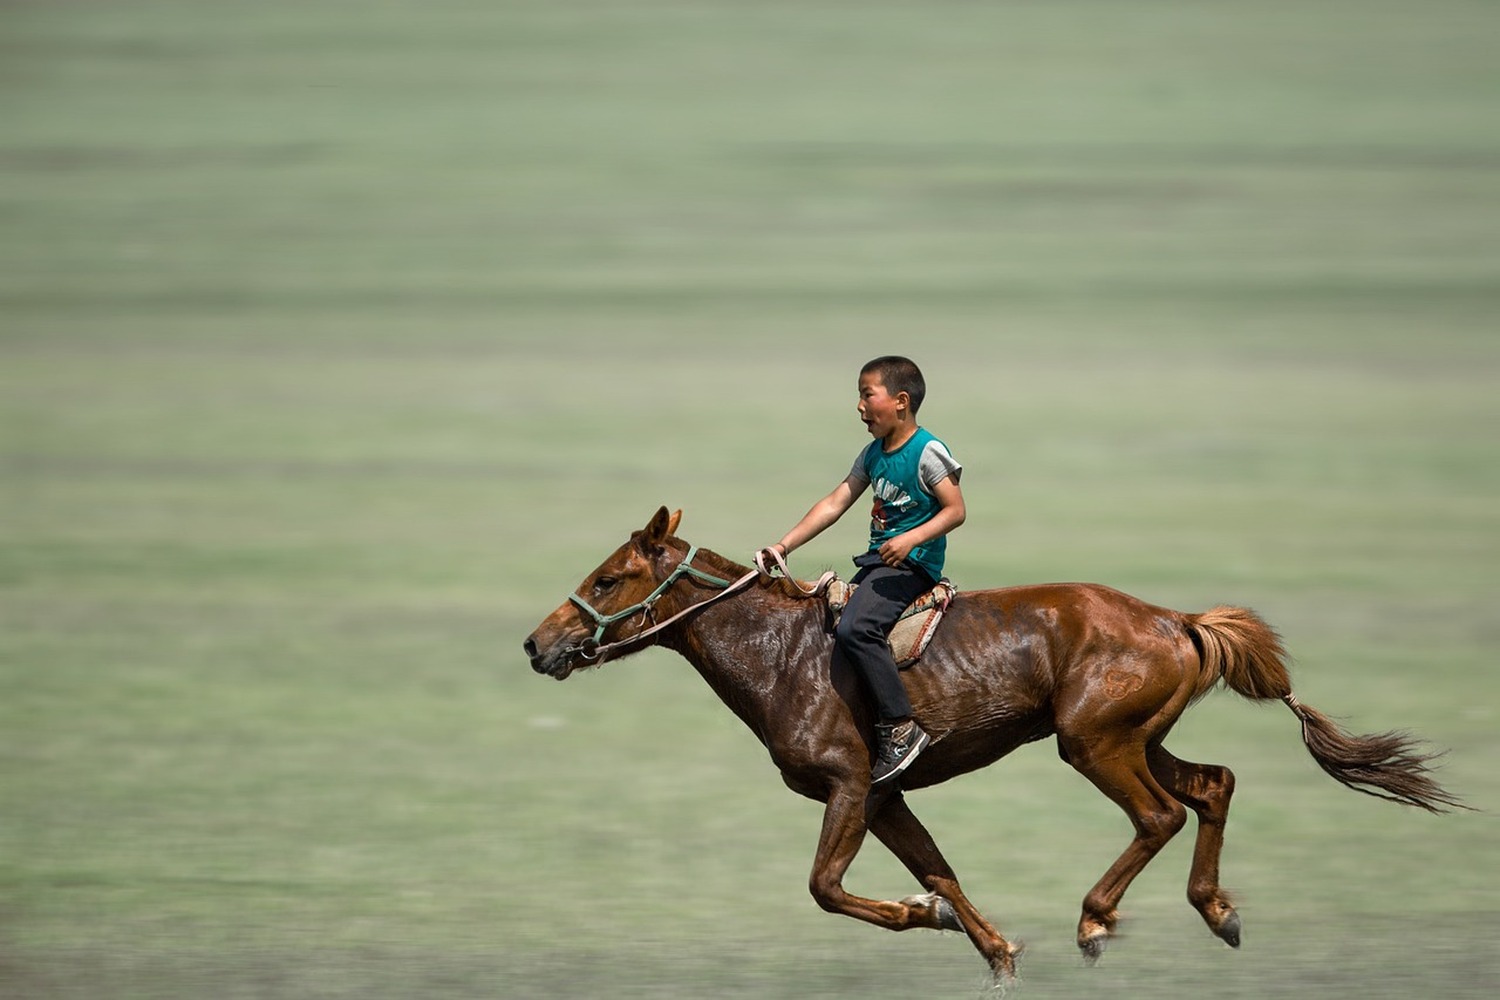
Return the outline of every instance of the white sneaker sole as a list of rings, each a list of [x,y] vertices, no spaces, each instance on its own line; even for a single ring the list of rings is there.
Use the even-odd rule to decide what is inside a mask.
[[[872,780],[872,787],[884,784],[896,778],[908,768],[914,761],[930,744],[931,740],[924,730],[919,737],[915,745],[889,773],[878,779]]]

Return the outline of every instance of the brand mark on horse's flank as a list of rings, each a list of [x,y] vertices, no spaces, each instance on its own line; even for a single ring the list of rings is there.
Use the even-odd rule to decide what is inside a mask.
[[[1142,687],[1145,680],[1137,674],[1126,671],[1112,669],[1107,671],[1104,676],[1104,691],[1109,698],[1116,700],[1125,698]]]

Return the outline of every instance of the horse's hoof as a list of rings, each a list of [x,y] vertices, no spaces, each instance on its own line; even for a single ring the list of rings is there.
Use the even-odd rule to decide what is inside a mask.
[[[937,930],[964,932],[965,929],[959,918],[955,908],[950,901],[934,893],[908,897],[900,901],[905,905],[917,909],[924,909],[929,911],[937,923]]]
[[[1084,937],[1079,937],[1078,946],[1085,962],[1091,966],[1097,963],[1106,950],[1109,939],[1109,935],[1107,931],[1100,929]]]
[[[1000,952],[990,957],[989,962],[996,987],[1003,988],[1018,981],[1017,963],[1024,951],[1024,945],[1018,942],[1013,944],[1007,942]]]
[[[1237,912],[1231,911],[1229,915],[1214,932],[1221,939],[1232,948],[1240,948],[1242,927],[1240,916]]]
[[[938,921],[942,930],[949,931],[964,932],[965,929],[959,918],[955,908],[949,900],[939,897],[936,907]]]

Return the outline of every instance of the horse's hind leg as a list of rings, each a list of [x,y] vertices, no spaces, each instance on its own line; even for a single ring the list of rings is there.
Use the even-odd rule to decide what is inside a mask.
[[[1229,769],[1221,766],[1199,764],[1178,759],[1158,744],[1147,749],[1147,758],[1152,774],[1175,797],[1196,813],[1199,825],[1188,887],[1188,898],[1201,915],[1212,932],[1234,948],[1240,945],[1241,923],[1228,895],[1219,884],[1219,862],[1228,810],[1234,787],[1234,775]]]
[[[933,896],[911,898],[903,902],[932,906],[943,929],[963,930],[997,976],[1015,977],[1015,961],[1022,949],[1008,942],[967,899],[961,889],[956,875],[943,857],[928,831],[911,811],[901,794],[897,792],[880,806],[870,822],[870,830],[908,869],[918,881]]]
[[[1085,897],[1076,941],[1085,958],[1098,960],[1118,920],[1117,906],[1132,881],[1186,823],[1186,808],[1161,786],[1148,767],[1143,746],[1128,737],[1114,740],[1095,737],[1091,740],[1068,740],[1062,745],[1066,759],[1127,814],[1135,829],[1135,837],[1130,845]]]

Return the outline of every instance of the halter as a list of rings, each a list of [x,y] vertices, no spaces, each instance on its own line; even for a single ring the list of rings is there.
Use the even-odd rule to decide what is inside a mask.
[[[698,546],[692,545],[686,555],[661,583],[643,600],[609,615],[602,614],[576,593],[569,595],[569,599],[591,618],[597,625],[594,635],[579,647],[580,654],[586,659],[597,659],[617,647],[655,633],[688,612],[726,596],[754,579],[757,574],[753,572],[733,583],[698,569],[690,564],[698,552]],[[676,616],[639,633],[629,639],[605,645],[599,645],[607,628],[614,623],[641,613],[649,618],[656,603],[673,584],[684,576],[691,576],[704,582],[723,588],[720,594],[692,606]]]
[[[698,569],[690,564],[698,552],[698,546],[691,545],[686,555],[646,599],[609,615],[602,614],[576,593],[569,595],[569,600],[592,619],[597,625],[594,635],[574,649],[584,659],[602,661],[607,654],[623,646],[637,642],[661,631],[682,618],[742,590],[759,577],[772,578],[779,573],[791,580],[784,557],[772,547],[758,551],[753,559],[757,568],[731,582]],[[627,639],[601,645],[600,641],[608,627],[618,621],[640,614],[650,618],[655,604],[672,585],[684,576],[690,576],[721,588],[719,593],[686,608],[664,621],[655,623]],[[829,582],[837,577],[831,571],[825,573],[811,588],[794,581],[790,581],[805,596],[815,596],[826,592]]]

